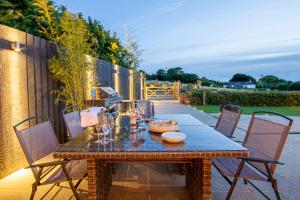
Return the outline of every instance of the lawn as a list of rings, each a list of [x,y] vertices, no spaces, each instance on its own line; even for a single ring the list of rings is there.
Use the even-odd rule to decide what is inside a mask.
[[[251,114],[255,111],[259,111],[259,110],[276,112],[284,115],[291,116],[300,116],[300,107],[280,107],[262,106],[263,107],[255,106],[244,106],[242,107],[243,111],[243,114]],[[205,112],[210,113],[219,113],[220,111],[220,105],[191,105],[194,107]]]

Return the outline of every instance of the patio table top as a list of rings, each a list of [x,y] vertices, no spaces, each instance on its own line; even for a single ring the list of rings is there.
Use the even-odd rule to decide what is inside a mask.
[[[182,159],[205,158],[230,157],[247,157],[248,153],[247,149],[226,137],[212,128],[204,124],[192,116],[187,114],[176,114],[174,115],[157,115],[156,118],[161,119],[166,119],[175,120],[178,122],[180,131],[186,134],[186,138],[184,142],[176,144],[171,144],[163,141],[160,134],[149,132],[148,127],[145,131],[145,140],[141,141],[137,139],[136,134],[131,133],[130,128],[130,120],[129,116],[121,116],[117,118],[116,126],[113,131],[113,135],[114,141],[106,145],[94,143],[97,138],[93,133],[93,129],[90,128],[85,130],[84,133],[64,144],[61,144],[54,154],[54,157],[61,158],[87,158],[110,159],[118,159],[123,160],[127,159],[140,160],[163,159]]]
[[[173,120],[177,121],[178,125],[181,126],[190,126],[205,125],[205,124],[191,115],[189,114],[157,114],[159,115],[155,115],[155,118],[162,120]]]

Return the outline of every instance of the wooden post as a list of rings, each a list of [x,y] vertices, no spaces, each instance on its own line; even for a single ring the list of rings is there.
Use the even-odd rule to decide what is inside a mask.
[[[202,104],[205,105],[206,105],[206,92],[204,90],[203,96],[203,100]]]
[[[141,100],[146,99],[147,99],[147,95],[146,91],[147,93],[146,81],[144,79],[144,75],[141,71],[139,74],[139,80],[140,88],[139,86],[140,90],[140,98]]]

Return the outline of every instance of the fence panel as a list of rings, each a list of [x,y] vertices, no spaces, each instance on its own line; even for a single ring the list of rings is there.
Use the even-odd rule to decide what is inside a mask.
[[[38,115],[47,116],[54,127],[55,132],[60,142],[66,142],[66,131],[62,116],[63,105],[59,105],[55,103],[55,97],[52,91],[59,88],[59,83],[53,80],[49,71],[48,59],[56,55],[56,49],[54,44],[50,42],[40,38],[0,24],[0,119],[0,178],[5,176],[26,165],[23,153],[20,147],[12,127],[18,122],[28,117]],[[130,92],[136,91],[136,88],[130,89],[130,72],[128,69],[114,65],[106,61],[96,59],[96,74],[99,86],[105,86],[117,89],[125,99],[130,99]],[[10,48],[11,43],[18,41],[22,47],[22,51],[18,53]],[[139,78],[133,77],[134,81],[138,82]],[[32,120],[31,125],[37,122]],[[131,84],[136,87],[138,84]],[[118,67],[118,72],[114,69]],[[139,90],[136,94],[140,94]]]
[[[55,55],[55,50],[54,45],[42,39],[6,26],[0,25],[0,66],[1,76],[0,83],[1,87],[0,94],[0,153],[0,178],[5,176],[19,168],[24,167],[26,163],[23,154],[12,127],[18,122],[28,117],[37,115],[49,117],[56,131],[57,136],[61,142],[65,141],[65,132],[63,126],[60,108],[54,102],[54,97],[51,92],[57,84],[52,80],[48,68],[48,59]],[[11,48],[11,44],[16,41],[21,43],[22,51],[18,53]],[[29,124],[33,125],[37,122],[32,120]]]

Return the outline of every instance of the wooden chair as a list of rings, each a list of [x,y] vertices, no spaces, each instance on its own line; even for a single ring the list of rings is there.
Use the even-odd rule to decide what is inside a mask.
[[[63,110],[63,118],[70,138],[73,138],[81,134],[85,130],[81,127],[80,118],[80,110],[75,107],[70,106]]]
[[[223,158],[221,159],[214,159],[213,164],[220,173],[227,181],[231,186],[226,199],[230,199],[232,193],[239,178],[243,178],[245,184],[249,183],[265,197],[269,199],[267,195],[262,192],[257,186],[253,184],[250,180],[257,180],[270,182],[277,198],[280,199],[280,195],[278,189],[276,180],[273,175],[278,164],[282,164],[279,161],[284,145],[293,122],[293,120],[285,116],[271,112],[259,111],[253,113],[243,145],[245,147],[250,151],[250,158],[240,159]],[[287,122],[284,124],[275,122],[257,117],[257,114],[266,114],[275,116]],[[234,177],[232,181],[227,177]]]
[[[218,119],[215,129],[226,136],[230,138],[233,138],[233,135],[240,118],[242,113],[242,109],[240,107],[238,110],[234,111],[229,110],[224,107],[223,106],[222,111],[220,116]]]
[[[35,116],[24,120],[14,126],[13,127],[24,153],[29,165],[28,168],[30,168],[33,174],[35,181],[32,186],[32,192],[30,198],[31,200],[33,199],[38,186],[44,185],[53,184],[51,188],[45,193],[42,199],[49,193],[54,186],[62,182],[68,182],[71,189],[74,194],[75,198],[78,200],[79,196],[76,190],[82,180],[87,174],[87,165],[86,160],[68,160],[54,159],[52,154],[57,150],[59,144],[53,129],[50,121],[48,120],[42,122],[30,127],[18,130],[18,127],[23,125],[31,120],[42,120],[42,117]],[[74,180],[79,180],[74,187],[73,180]]]

